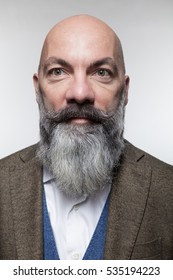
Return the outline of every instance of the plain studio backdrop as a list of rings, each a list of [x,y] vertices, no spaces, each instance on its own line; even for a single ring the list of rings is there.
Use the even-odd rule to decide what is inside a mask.
[[[38,62],[43,41],[50,28],[61,19],[76,14],[90,14],[98,17],[105,21],[118,33],[123,45],[127,73],[131,79],[129,98],[129,102],[126,108],[125,133],[125,138],[137,146],[164,161],[173,164],[173,89],[173,0],[97,0],[89,0],[85,1],[79,0],[14,0],[0,0],[0,127],[1,131],[0,140],[0,159],[18,150],[35,143],[39,141],[39,117],[32,80],[33,73],[37,71]]]

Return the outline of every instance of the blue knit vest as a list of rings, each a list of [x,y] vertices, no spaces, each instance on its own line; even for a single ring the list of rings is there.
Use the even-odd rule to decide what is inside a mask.
[[[92,237],[88,247],[83,258],[83,260],[103,260],[104,254],[104,247],[106,235],[106,227],[108,214],[109,204],[109,195],[108,198],[106,202],[99,220],[94,233]],[[46,260],[60,260],[56,246],[56,245],[48,213],[46,200],[44,188],[43,189],[43,217],[44,247],[44,254],[43,259]]]

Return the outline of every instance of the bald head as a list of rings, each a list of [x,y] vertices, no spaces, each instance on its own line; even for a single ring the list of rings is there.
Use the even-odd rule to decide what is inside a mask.
[[[83,45],[86,44],[86,47],[91,48],[89,47],[95,46],[99,49],[103,44],[109,46],[109,48],[113,50],[114,56],[117,61],[118,65],[125,74],[125,68],[122,47],[120,41],[118,37],[112,29],[105,23],[99,19],[95,17],[87,15],[76,15],[78,16],[73,16],[63,20],[54,26],[49,32],[44,42],[40,59],[39,70],[41,68],[52,53],[51,52],[56,49],[57,53],[61,48],[68,50],[68,46],[74,47],[74,52],[79,50],[79,46],[81,46],[81,51],[83,51]]]

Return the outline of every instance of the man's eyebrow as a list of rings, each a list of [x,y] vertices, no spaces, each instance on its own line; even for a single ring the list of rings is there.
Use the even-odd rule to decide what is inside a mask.
[[[93,62],[89,65],[88,70],[89,72],[92,69],[98,68],[102,66],[102,65],[106,65],[106,64],[112,67],[114,72],[114,74],[118,76],[118,69],[117,65],[113,59],[114,58],[109,57],[105,57],[105,58],[100,59]],[[46,72],[48,67],[52,66],[53,65],[57,64],[63,67],[70,69],[72,72],[72,65],[63,59],[59,58],[53,56],[53,57],[48,58],[44,63],[43,65],[43,69],[44,75]]]
[[[70,64],[66,61],[63,59],[55,57],[51,57],[49,58],[45,61],[45,62],[43,66],[43,72],[46,73],[48,67],[52,66],[53,65],[57,64],[63,67],[68,68],[72,70],[72,68],[71,64]]]
[[[108,65],[112,67],[114,71],[115,75],[118,75],[118,69],[117,65],[114,60],[110,57],[107,57],[100,59],[91,63],[89,67],[89,70],[93,68],[98,68],[102,66],[107,64]]]

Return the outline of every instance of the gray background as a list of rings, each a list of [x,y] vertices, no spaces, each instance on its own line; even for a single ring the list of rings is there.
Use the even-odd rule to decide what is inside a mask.
[[[51,0],[47,1],[41,0],[0,0],[0,127],[1,131],[0,140],[0,158],[5,156],[38,141],[39,137],[38,118],[38,112],[32,80],[32,75],[37,69],[41,47],[46,34],[55,23],[67,16],[84,13],[95,15],[108,23],[118,33],[123,45],[127,72],[131,79],[128,105],[126,110],[125,137],[134,144],[166,162],[173,164],[173,128],[172,124],[173,118],[173,49],[173,0],[109,0],[105,1],[99,0],[76,1],[64,0]]]

